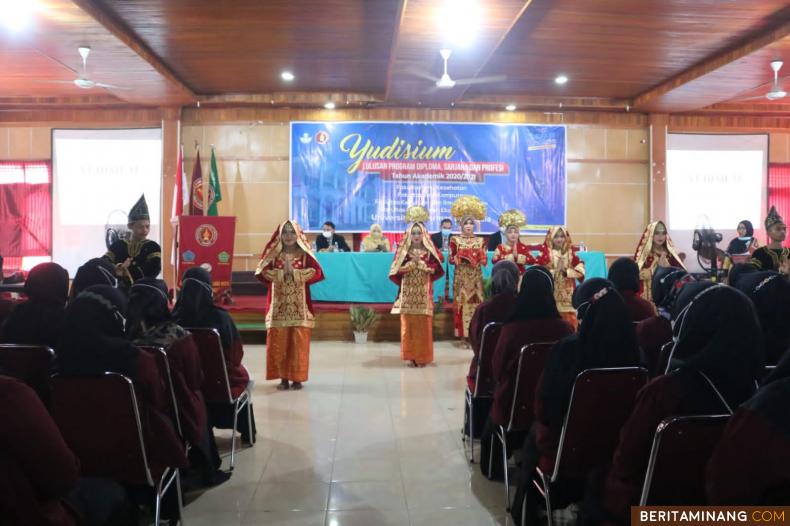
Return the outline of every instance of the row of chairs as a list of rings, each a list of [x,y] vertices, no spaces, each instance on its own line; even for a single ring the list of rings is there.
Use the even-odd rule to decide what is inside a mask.
[[[552,488],[561,481],[583,479],[595,468],[610,463],[619,440],[620,431],[632,412],[637,393],[649,380],[648,371],[641,367],[592,369],[581,372],[576,378],[563,424],[554,466],[547,470],[536,469],[532,483],[544,500],[549,526],[552,522]],[[704,491],[705,466],[726,425],[728,414],[669,418],[660,424],[655,436],[639,505],[650,505],[705,502]],[[521,349],[516,372],[516,381],[507,424],[498,426],[494,436],[501,446],[505,489],[506,509],[510,509],[510,494],[508,470],[508,438],[518,432],[527,432],[533,424],[535,391],[549,353],[556,342],[528,344]],[[476,404],[487,403],[493,392],[494,380],[491,376],[491,358],[502,323],[492,322],[484,327],[478,359],[474,390],[467,388],[466,401],[468,420],[464,436],[470,461],[474,462],[473,416]],[[694,459],[678,465],[677,458]]]
[[[0,348],[0,367],[5,373],[23,381],[36,391],[51,412],[63,435],[66,442],[80,460],[82,476],[110,478],[129,485],[147,485],[155,491],[155,525],[160,524],[161,500],[169,489],[176,488],[179,511],[184,507],[181,498],[180,475],[177,467],[152,466],[143,438],[145,434],[133,382],[122,374],[107,372],[102,375],[86,377],[50,376],[54,354],[51,348],[38,346],[2,344]],[[219,333],[213,328],[188,328],[197,344],[204,373],[203,394],[207,403],[228,405],[234,413],[231,439],[230,468],[234,468],[238,414],[246,409],[250,436],[253,441],[250,392],[246,390],[236,398],[232,396],[225,358]],[[177,403],[167,355],[161,347],[143,347],[141,351],[152,353],[155,357],[168,389],[168,410],[179,434],[183,438]]]

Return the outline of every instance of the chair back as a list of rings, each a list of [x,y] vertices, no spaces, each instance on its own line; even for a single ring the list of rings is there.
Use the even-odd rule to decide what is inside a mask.
[[[503,325],[501,322],[489,322],[483,329],[481,339],[480,347],[477,358],[477,363],[474,396],[490,396],[493,392],[495,385],[492,369],[492,361],[497,342]]]
[[[648,382],[648,371],[641,367],[587,369],[581,372],[576,378],[565,417],[560,437],[552,479],[552,483],[559,478],[575,478],[586,477],[593,469],[610,463],[618,443],[621,429],[632,413],[637,393]]]
[[[0,344],[0,369],[6,374],[24,382],[35,391],[46,407],[50,406],[51,395],[50,381],[51,367],[54,354],[53,350],[46,346],[10,344]]]
[[[702,415],[665,418],[658,426],[653,440],[651,452],[639,505],[706,505],[705,486],[705,476],[707,463],[721,437],[725,427],[729,419],[729,415]]]
[[[660,376],[666,374],[669,364],[671,356],[670,356],[672,351],[674,347],[674,341],[669,341],[662,346],[658,356],[654,373],[654,376]]]
[[[219,332],[213,328],[184,327],[192,334],[198,349],[204,374],[204,379],[201,389],[207,403],[233,403],[233,399],[227,369],[226,359]]]
[[[133,384],[129,378],[117,373],[107,372],[102,375],[81,377],[68,377],[56,374],[52,378],[53,396],[52,415],[69,447],[80,460],[82,476],[114,479],[122,483],[154,485],[147,457],[140,414]]]
[[[513,397],[510,403],[510,412],[506,431],[529,431],[534,419],[534,410],[537,385],[542,374],[551,349],[555,346],[557,342],[539,342],[526,345],[521,349],[518,362],[514,384]]]
[[[166,386],[168,411],[168,415],[175,424],[180,437],[184,440],[184,435],[182,430],[177,401],[175,394],[175,389],[170,369],[169,360],[164,348],[156,346],[138,346],[139,349],[154,356],[158,368],[165,381]]]

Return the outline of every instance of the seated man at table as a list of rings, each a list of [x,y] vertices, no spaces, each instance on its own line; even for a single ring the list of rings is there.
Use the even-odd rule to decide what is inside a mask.
[[[342,252],[351,252],[351,251],[343,236],[335,233],[335,224],[330,221],[326,221],[323,225],[322,230],[322,234],[316,238],[316,249],[320,252],[333,252],[337,251]]]
[[[444,218],[441,222],[440,227],[440,231],[431,235],[431,240],[433,244],[438,250],[445,251],[449,251],[449,240],[452,233],[452,220],[448,218]]]

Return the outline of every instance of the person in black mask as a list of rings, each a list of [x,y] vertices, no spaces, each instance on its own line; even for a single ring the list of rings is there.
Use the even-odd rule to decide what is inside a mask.
[[[790,353],[788,353],[754,396],[739,408],[730,420],[708,463],[706,482],[707,503],[711,505],[786,505],[790,489],[790,420],[787,416],[790,405]]]
[[[576,377],[584,370],[594,368],[639,366],[639,351],[630,316],[623,300],[610,281],[600,278],[593,278],[586,281],[575,290],[572,300],[579,322],[578,332],[561,340],[551,351],[541,380],[536,391],[535,423],[525,441],[516,498],[510,511],[517,524],[521,521],[522,501],[526,498],[527,523],[533,523],[536,518],[536,499],[531,481],[536,465],[554,465],[563,421],[570,402],[571,393]],[[565,488],[571,498],[581,498],[585,480],[566,481]]]
[[[771,271],[753,273],[743,277],[738,280],[737,288],[751,299],[756,309],[763,332],[765,346],[764,351],[766,363],[770,365],[776,365],[790,346],[790,280],[786,275]]]
[[[35,345],[45,345],[54,348],[58,341],[62,330],[68,292],[69,280],[68,272],[62,267],[55,263],[43,263],[34,267],[30,272],[24,286],[24,290],[29,300],[15,308],[4,323],[2,341],[8,343]]]
[[[656,369],[661,349],[663,345],[672,340],[671,310],[682,287],[694,279],[684,269],[673,267],[659,267],[653,275],[652,284],[652,296],[657,308],[658,314],[640,322],[635,328],[636,333],[642,355],[642,360],[652,376],[660,374]]]
[[[630,507],[638,502],[656,428],[663,419],[674,416],[713,414],[730,414],[755,393],[757,380],[763,372],[762,334],[752,302],[744,294],[734,288],[709,282],[698,282],[685,285],[673,309],[673,338],[675,343],[669,363],[668,373],[651,381],[638,394],[633,412],[623,428],[605,486],[604,501],[605,519],[616,523],[627,524],[630,517]],[[679,505],[704,503],[676,503]]]

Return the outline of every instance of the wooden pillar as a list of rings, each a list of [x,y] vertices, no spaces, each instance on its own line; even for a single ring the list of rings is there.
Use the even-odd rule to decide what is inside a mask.
[[[171,108],[162,108],[162,137],[163,151],[162,172],[163,176],[162,183],[161,229],[162,235],[162,257],[163,279],[167,282],[169,287],[175,287],[173,257],[173,228],[171,224],[171,220],[174,186],[176,179],[176,173],[181,126],[180,120],[181,112],[181,107]]]
[[[669,119],[668,114],[649,114],[650,131],[650,221],[660,220],[667,221],[667,188],[666,165],[667,134]]]

